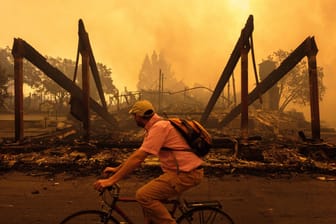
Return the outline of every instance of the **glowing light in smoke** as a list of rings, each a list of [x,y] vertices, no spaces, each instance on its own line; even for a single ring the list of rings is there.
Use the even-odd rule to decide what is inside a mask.
[[[239,12],[242,14],[244,14],[248,12],[250,8],[250,0],[228,0],[228,6],[232,7],[232,10]]]

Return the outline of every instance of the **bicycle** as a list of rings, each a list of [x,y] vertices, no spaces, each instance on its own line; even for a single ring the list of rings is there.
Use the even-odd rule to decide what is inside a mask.
[[[126,197],[121,197],[120,194],[121,187],[117,184],[116,184],[99,193],[102,199],[102,210],[82,210],[74,213],[66,217],[60,224],[85,224],[102,223],[106,224],[111,223],[117,224],[122,223],[135,224],[122,208],[118,206],[118,202],[137,203],[136,198]],[[203,224],[207,223],[220,224],[234,224],[233,219],[226,213],[222,209],[222,204],[218,201],[197,201],[189,202],[185,199],[181,200],[181,196],[175,199],[170,199],[163,201],[164,204],[171,207],[169,211],[179,224],[191,223],[194,224]]]

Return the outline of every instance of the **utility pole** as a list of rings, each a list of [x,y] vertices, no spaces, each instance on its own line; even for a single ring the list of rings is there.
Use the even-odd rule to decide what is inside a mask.
[[[164,73],[163,75],[161,68],[159,71],[159,83],[158,98],[158,111],[162,110],[161,109],[161,105],[163,90],[163,85]]]

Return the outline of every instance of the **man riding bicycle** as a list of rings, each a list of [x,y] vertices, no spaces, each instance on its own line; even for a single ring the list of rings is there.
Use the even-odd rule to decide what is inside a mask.
[[[152,104],[146,100],[142,100],[136,102],[132,107],[129,112],[133,116],[135,121],[138,126],[144,128],[145,134],[142,144],[125,162],[117,167],[105,167],[104,174],[115,173],[107,179],[103,179],[97,180],[94,184],[94,188],[100,191],[107,187],[111,186],[121,180],[135,169],[141,165],[148,155],[153,155],[158,156],[163,174],[147,183],[136,191],[136,198],[143,209],[145,219],[145,223],[164,224],[176,223],[169,213],[167,209],[160,201],[179,195],[183,192],[201,183],[203,178],[202,159],[190,151],[190,147],[186,141],[176,129],[171,124],[168,120],[165,120],[156,113]]]

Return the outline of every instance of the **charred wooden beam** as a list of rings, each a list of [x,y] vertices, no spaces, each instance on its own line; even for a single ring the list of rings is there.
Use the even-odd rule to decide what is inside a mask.
[[[225,86],[233,72],[234,69],[237,64],[239,59],[241,55],[241,48],[248,42],[248,38],[250,37],[252,33],[254,28],[253,23],[253,17],[254,16],[250,15],[246,23],[245,27],[244,27],[238,40],[224,69],[212,95],[209,101],[201,118],[200,123],[205,124],[211,112],[217,101]]]
[[[23,55],[23,50],[22,46],[17,46],[18,47],[15,51],[13,47],[14,65],[14,77],[15,105],[15,140],[18,141],[23,139],[24,137],[23,107],[23,60],[22,53]]]
[[[242,104],[241,123],[241,132],[242,138],[243,140],[247,140],[248,136],[248,55],[249,47],[248,43],[244,43],[246,44],[241,48],[241,100]]]
[[[279,67],[274,70],[257,86],[254,89],[248,96],[248,105],[252,104],[258,98],[260,94],[263,94],[276,84],[279,80],[298,64],[306,55],[309,61],[310,81],[311,100],[312,128],[312,134],[313,138],[320,139],[320,122],[319,118],[318,95],[317,77],[316,70],[316,61],[315,56],[318,52],[315,41],[313,37],[308,37],[281,63]],[[240,114],[242,109],[242,105],[238,104],[220,123],[223,127],[233,120],[236,116]]]
[[[73,81],[66,76],[59,70],[48,63],[44,57],[25,41],[19,38],[15,38],[12,50],[13,57],[23,57],[25,58],[42,71],[49,77],[57,83],[57,84],[70,93],[82,102],[82,90],[78,86],[73,83]],[[90,108],[103,118],[103,119],[111,124],[116,126],[117,122],[115,118],[104,108],[93,99],[90,96],[89,100]]]
[[[107,106],[100,78],[98,70],[95,59],[93,53],[88,34],[85,29],[84,24],[82,20],[79,20],[79,28],[78,32],[79,38],[79,45],[81,45],[86,48],[89,58],[89,62],[92,74],[94,78],[96,85],[100,98],[102,104],[105,109],[107,109]]]
[[[83,127],[85,131],[85,136],[84,136],[86,140],[89,140],[90,130],[90,117],[89,104],[90,92],[89,71],[89,52],[88,45],[87,43],[83,41],[79,41],[79,46],[80,46],[79,50],[82,56],[82,96],[83,102],[82,106],[83,114]]]
[[[307,45],[308,68],[309,74],[310,97],[311,121],[312,137],[315,140],[320,140],[320,124],[319,103],[318,82],[317,64],[316,61],[316,55],[318,51],[316,44],[313,38],[312,39],[312,40],[306,43]]]

